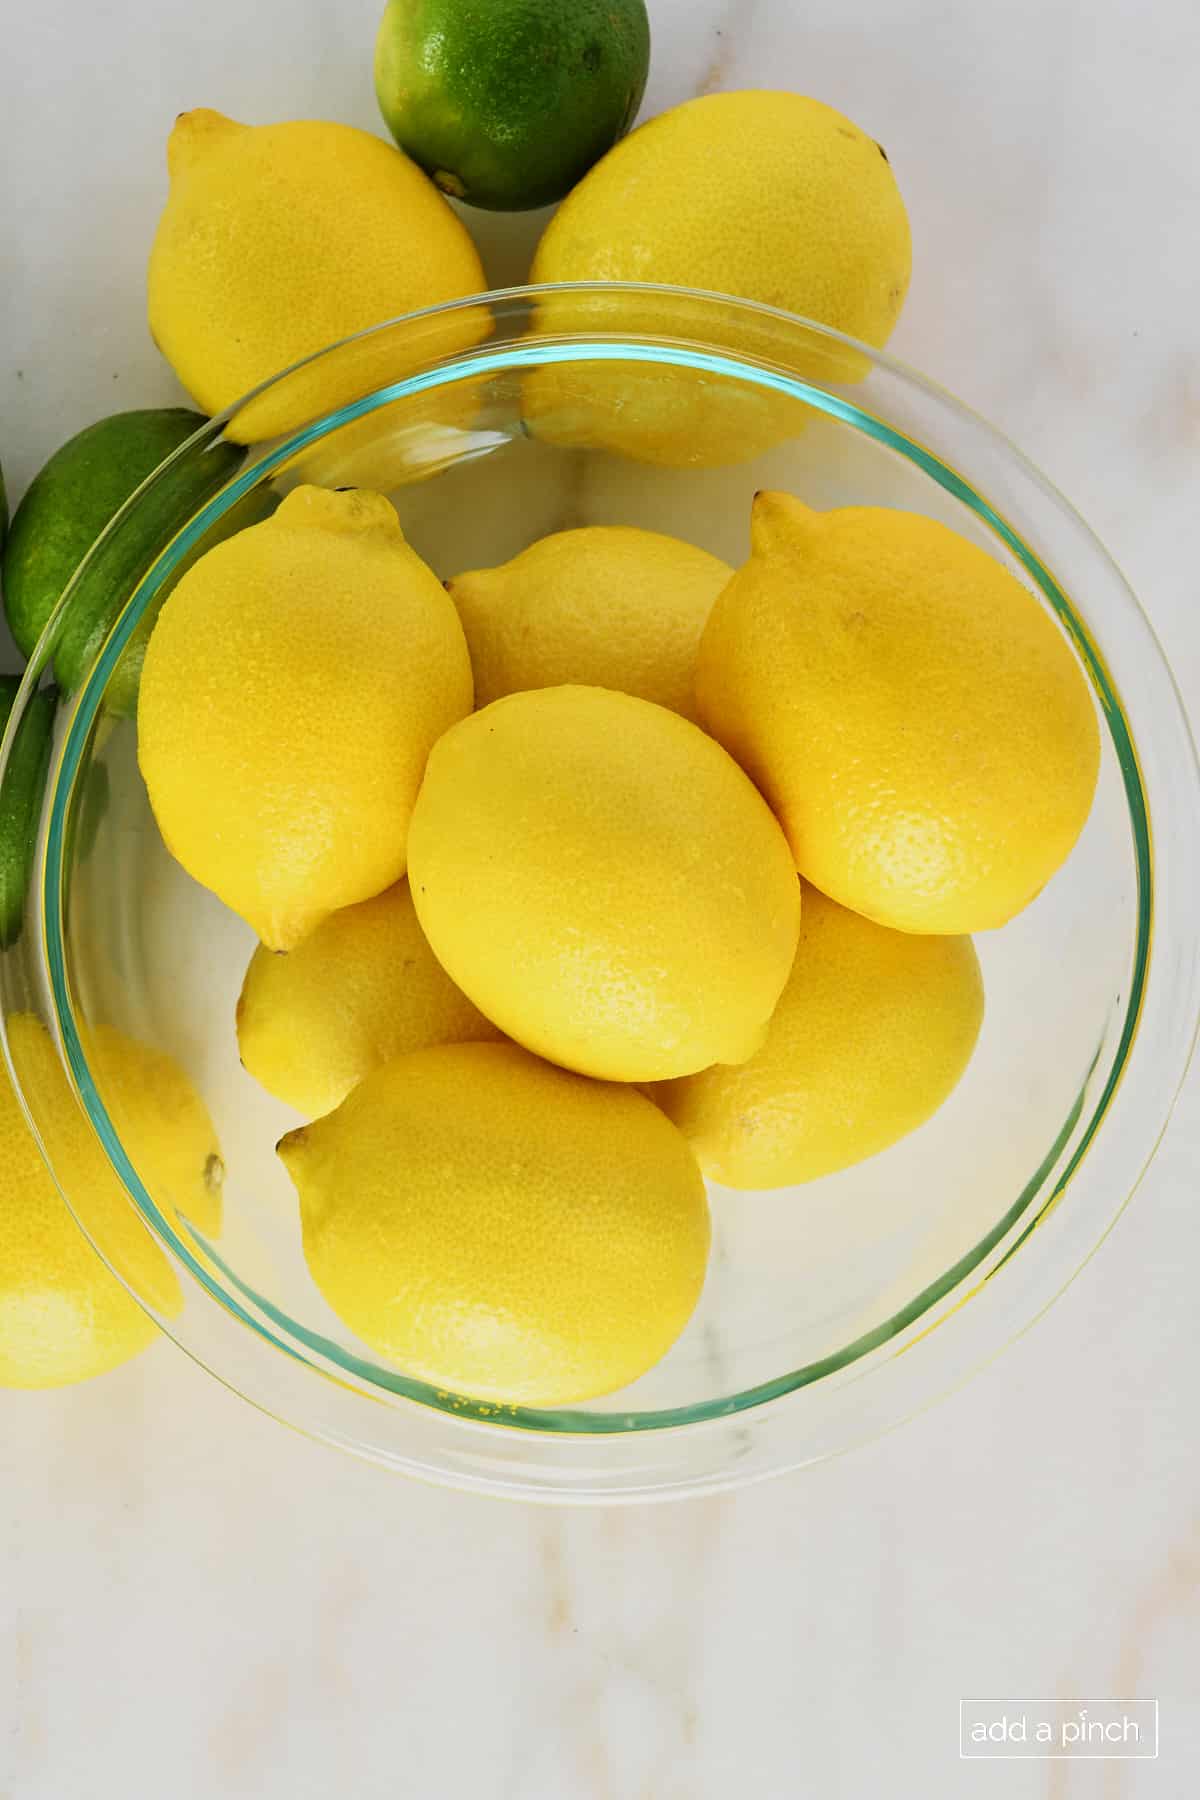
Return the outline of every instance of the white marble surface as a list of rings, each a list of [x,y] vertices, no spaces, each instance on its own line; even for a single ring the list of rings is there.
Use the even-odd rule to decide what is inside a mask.
[[[1195,1291],[1200,1254],[1200,1085],[1194,1076],[1153,1170],[1116,1231],[1051,1315],[970,1388],[883,1443],[805,1475],[684,1507],[564,1515],[426,1490],[341,1459],[258,1416],[165,1344],[93,1387],[49,1396],[0,1395],[0,1800],[318,1800],[341,1792],[360,1800],[676,1800],[980,1796],[1180,1800],[1200,1787],[1200,1336]],[[1200,709],[1200,231],[1200,151],[1195,115],[1200,18],[1190,0],[1010,0],[1005,7],[939,0],[654,0],[653,110],[708,86],[788,84],[843,106],[886,144],[913,213],[917,275],[894,346],[1006,428],[1082,508],[1124,565],[1160,632],[1194,712]],[[16,493],[60,438],[103,412],[175,395],[143,328],[141,269],[163,188],[162,141],[176,111],[206,103],[250,119],[319,114],[375,127],[368,61],[378,0],[123,0],[119,7],[27,7],[5,6],[0,83],[0,446]],[[969,1693],[1160,1696],[1163,1752],[1156,1764],[958,1763],[957,1698]],[[520,276],[529,234],[516,230],[490,256],[495,276]]]

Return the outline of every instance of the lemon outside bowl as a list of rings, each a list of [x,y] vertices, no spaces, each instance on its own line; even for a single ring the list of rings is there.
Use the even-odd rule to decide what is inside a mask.
[[[3,1015],[33,1011],[47,1023],[76,1094],[138,1213],[175,1268],[183,1302],[163,1328],[212,1373],[282,1421],[407,1473],[495,1494],[565,1501],[657,1498],[718,1489],[819,1460],[887,1431],[955,1386],[1034,1320],[1087,1260],[1128,1200],[1163,1130],[1192,1046],[1200,994],[1200,783],[1186,719],[1159,646],[1120,573],[1080,517],[1007,441],[938,388],[885,356],[779,312],[680,290],[611,287],[510,290],[397,321],[311,364],[344,403],[252,452],[167,542],[146,532],[177,485],[216,462],[226,420],[217,418],[168,460],[131,500],[83,564],[36,651],[0,750],[0,800],[9,754],[73,601],[111,604],[115,626],[77,692],[59,697],[52,759],[20,934],[0,958]],[[298,1117],[262,1093],[239,1065],[232,1019],[251,934],[173,862],[157,833],[137,767],[134,724],[119,704],[125,655],[182,563],[272,496],[303,480],[390,491],[411,541],[442,577],[506,560],[539,535],[573,524],[628,523],[683,535],[735,564],[745,559],[750,501],[757,488],[786,487],[816,506],[873,503],[923,510],[985,545],[1030,586],[1071,642],[1094,692],[1104,743],[1099,789],[1088,827],[1068,864],[1018,921],[978,939],[988,1011],[973,1065],[946,1108],[909,1139],[858,1167],[802,1188],[759,1194],[713,1191],[714,1256],[695,1320],[662,1364],[624,1391],[570,1411],[508,1409],[426,1387],[373,1357],[324,1305],[304,1266],[295,1196],[272,1147]],[[190,1073],[218,1127],[226,1168],[220,1236],[162,1204],[111,1123],[123,1110],[82,1047],[106,1023],[172,1054]],[[66,1194],[83,1227],[148,1310],[155,1308],[76,1192]],[[690,427],[650,461],[637,460],[638,435],[672,406]],[[38,1092],[22,1095],[52,1169],[61,1161],[60,1126]],[[378,372],[380,347],[397,376],[364,392],[355,370]]]

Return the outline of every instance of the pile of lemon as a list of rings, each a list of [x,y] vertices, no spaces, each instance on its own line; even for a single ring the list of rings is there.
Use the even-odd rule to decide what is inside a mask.
[[[878,1152],[931,1117],[967,1067],[983,1018],[982,980],[970,933],[1001,925],[1032,900],[1069,853],[1092,803],[1100,744],[1090,695],[1068,643],[1021,582],[982,550],[926,517],[867,507],[817,513],[787,494],[759,494],[741,570],[674,538],[618,526],[565,531],[444,585],[408,545],[388,499],[329,478],[208,551],[168,595],[147,648],[137,713],[139,762],[163,840],[186,870],[250,923],[259,939],[238,1004],[237,1036],[247,1071],[309,1122],[282,1139],[313,1279],[352,1332],[415,1377],[483,1399],[550,1407],[613,1391],[646,1372],[685,1329],[706,1279],[710,1181],[751,1190],[806,1182]],[[276,435],[399,373],[394,340],[370,336],[244,398],[283,369],[382,320],[480,292],[485,276],[467,229],[414,161],[366,132],[312,120],[251,128],[204,109],[181,116],[169,141],[170,191],[149,262],[150,327],[188,392],[242,444]],[[790,93],[707,95],[654,119],[600,157],[546,227],[531,272],[539,282],[636,280],[718,290],[789,309],[875,345],[886,342],[909,288],[909,224],[888,157],[870,135],[831,108]],[[597,369],[568,395],[552,370],[530,373],[523,408],[535,434],[679,466],[752,453],[773,435],[770,418],[724,419],[714,445],[689,384],[666,372],[626,393],[621,371]],[[196,1217],[195,1183],[220,1164],[208,1118],[173,1068],[159,1084],[185,1125],[151,1121],[151,1148],[176,1145],[167,1188]],[[52,1322],[38,1379],[65,1379],[138,1346],[132,1309],[110,1330],[81,1275],[75,1295],[81,1354],[54,1366]],[[446,314],[439,355],[479,341],[490,327],[485,304]],[[491,163],[470,177],[498,205],[509,192]],[[632,324],[657,329],[652,294]]]
[[[970,932],[1002,924],[1032,899],[1067,855],[1087,816],[1097,772],[1098,737],[1090,695],[1067,642],[1023,585],[985,552],[928,518],[870,507],[818,513],[783,493],[757,497],[749,562],[736,573],[702,550],[649,531],[600,527],[556,533],[502,566],[441,583],[407,543],[386,497],[306,487],[291,491],[272,518],[212,548],[168,597],[145,655],[138,712],[139,760],[162,837],[185,868],[251,923],[260,939],[237,1010],[241,1057],[253,1077],[311,1119],[278,1146],[298,1191],[308,1266],[331,1306],[363,1340],[419,1378],[483,1398],[545,1406],[588,1398],[631,1382],[665,1353],[693,1313],[704,1279],[711,1227],[704,1178],[751,1189],[803,1182],[877,1152],[928,1118],[962,1075],[980,1027],[984,994]]]

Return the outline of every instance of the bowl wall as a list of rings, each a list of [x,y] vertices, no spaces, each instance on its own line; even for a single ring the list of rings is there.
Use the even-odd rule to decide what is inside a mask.
[[[216,1372],[289,1421],[417,1471],[506,1491],[572,1495],[674,1492],[786,1466],[866,1437],[950,1384],[1046,1303],[1093,1247],[1136,1181],[1182,1073],[1195,1016],[1196,927],[1176,901],[1195,874],[1196,778],[1186,727],[1153,640],[1115,569],[1069,508],[987,427],[920,380],[835,336],[758,308],[654,292],[566,291],[492,297],[488,338],[438,356],[438,318],[393,326],[402,377],[253,452],[245,466],[171,541],[138,546],[139,495],[77,577],[76,594],[103,583],[124,609],[83,691],[64,698],[25,928],[2,968],[4,1010],[36,1009],[60,1038],[71,1077],[136,1204],[179,1267],[184,1306],[166,1327]],[[380,487],[392,496],[408,538],[441,577],[503,561],[545,532],[583,524],[636,524],[681,535],[737,564],[745,559],[751,498],[760,487],[787,488],[818,507],[878,503],[934,515],[1000,557],[1036,594],[1081,657],[1101,716],[1103,759],[1093,814],[1070,861],[1019,920],[977,939],[988,999],[982,1037],[965,1079],[934,1120],[890,1151],[820,1183],[757,1195],[712,1189],[714,1251],[703,1300],[687,1332],[661,1364],[625,1391],[566,1412],[506,1411],[429,1389],[376,1360],[325,1305],[303,1262],[295,1194],[272,1148],[299,1117],[264,1094],[240,1066],[232,1020],[253,934],[175,864],[159,837],[137,768],[135,723],[121,703],[143,622],[186,562],[271,498],[301,481]],[[129,1097],[99,1087],[82,1045],[99,1022],[168,1051],[188,1070],[215,1120],[226,1166],[223,1232],[211,1242],[187,1219],[168,1224],[145,1170],[132,1166],[118,1128]],[[25,1094],[54,1165],[54,1122]],[[220,421],[179,456],[205,456]],[[1049,1240],[1059,1212],[1070,1217],[1060,1245]],[[413,338],[430,339],[415,375]],[[86,1197],[68,1195],[87,1229]]]

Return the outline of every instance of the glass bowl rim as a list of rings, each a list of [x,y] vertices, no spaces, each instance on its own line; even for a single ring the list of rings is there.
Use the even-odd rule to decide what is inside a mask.
[[[605,360],[579,354],[587,343],[629,353],[623,335],[654,346],[645,359],[703,369],[695,351],[675,352],[671,335],[586,327],[493,346],[485,342],[445,357],[305,423],[274,450],[255,456],[197,512],[141,579],[81,684],[47,792],[49,817],[40,918],[57,1029],[72,1085],[133,1203],[170,1254],[214,1299],[276,1348],[336,1382],[358,1379],[437,1408],[460,1425],[478,1425],[495,1437],[497,1422],[588,1444],[637,1431],[681,1433],[740,1413],[744,1419],[839,1370],[865,1373],[875,1354],[907,1348],[914,1325],[921,1339],[958,1312],[968,1294],[931,1320],[929,1312],[981,1269],[976,1294],[1009,1260],[1055,1206],[1107,1112],[1138,1033],[1151,941],[1153,870],[1149,824],[1136,748],[1113,680],[1057,581],[982,494],[938,457],[870,413],[792,373],[776,384],[857,429],[882,438],[972,509],[1020,561],[1069,629],[1101,702],[1120,765],[1133,832],[1139,892],[1133,1000],[1126,1008],[1120,1045],[1085,1132],[1035,1214],[1025,1216],[1076,1123],[1084,1096],[1021,1195],[977,1245],[884,1322],[828,1358],[720,1401],[636,1416],[482,1407],[467,1416],[438,1400],[435,1391],[355,1359],[286,1320],[293,1342],[282,1341],[214,1284],[138,1182],[94,1086],[73,1014],[63,946],[62,881],[71,794],[108,679],[126,643],[165,576],[216,518],[308,442],[423,388],[435,388],[491,369],[547,360],[546,351],[562,341],[567,350],[553,361]],[[241,407],[300,369],[362,339],[413,328],[436,316],[507,302],[530,308],[546,294],[652,296],[735,314],[759,315],[789,331],[842,344],[982,429],[1053,502],[1071,512],[1100,556],[1112,562],[1090,529],[1012,444],[942,388],[890,355],[780,309],[702,291],[633,283],[562,283],[502,289],[452,301],[371,328],[306,357],[200,427],[138,489],[98,542],[119,528],[175,461],[216,440]],[[731,373],[762,379],[756,358],[713,346],[714,356]],[[1131,590],[1114,571],[1170,682],[1170,672]],[[52,642],[56,620],[71,600],[72,581],[43,636]],[[252,1293],[257,1306],[282,1327],[285,1317]],[[998,1256],[992,1255],[1019,1222],[1023,1228]],[[233,1271],[221,1264],[225,1278],[242,1287]],[[158,1320],[172,1336],[172,1321]]]

